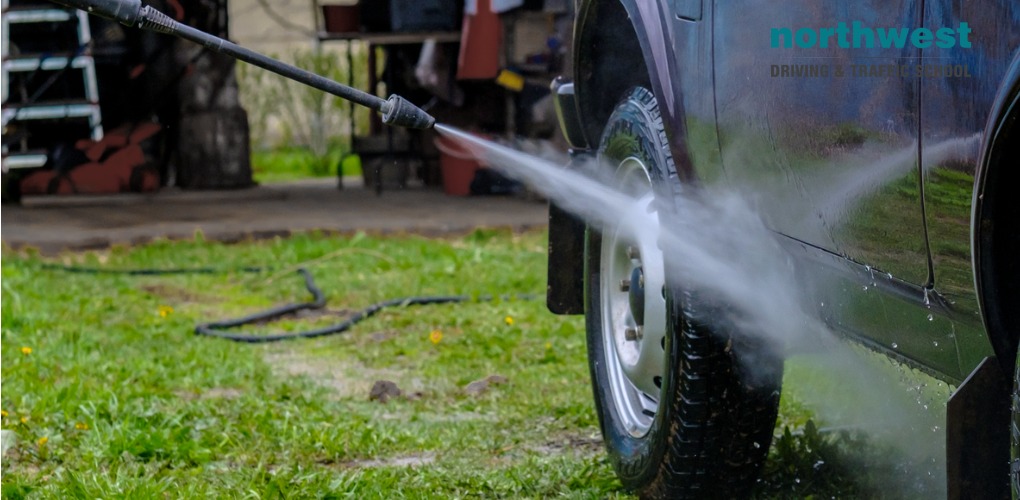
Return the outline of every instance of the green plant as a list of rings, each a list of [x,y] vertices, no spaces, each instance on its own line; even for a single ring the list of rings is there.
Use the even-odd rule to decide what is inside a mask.
[[[252,167],[255,180],[260,183],[285,181],[310,177],[329,177],[337,174],[335,169],[339,168],[343,176],[358,176],[362,175],[360,160],[356,155],[346,154],[344,149],[336,146],[330,148],[324,156],[317,157],[306,148],[296,147],[282,147],[271,150],[252,150]]]
[[[237,496],[311,498],[550,498],[626,498],[605,456],[591,397],[581,318],[551,316],[542,300],[507,300],[385,310],[343,335],[268,345],[243,345],[192,335],[195,322],[238,316],[275,304],[307,299],[301,281],[292,271],[300,264],[312,270],[327,299],[327,310],[255,328],[259,331],[296,330],[336,323],[352,310],[386,298],[423,294],[541,293],[545,285],[547,234],[488,229],[458,237],[438,238],[307,234],[239,244],[212,243],[200,237],[49,257],[2,249],[2,428],[18,435],[17,444],[2,456],[4,498],[231,498]],[[812,413],[797,402],[795,389],[783,395],[783,433],[776,439],[758,495],[763,498],[890,496],[873,485],[904,473],[880,444],[852,431],[824,432],[814,427]],[[56,263],[115,268],[271,266],[274,270],[255,274],[148,276],[64,273],[42,266]],[[787,388],[810,386],[825,390],[825,370],[813,371],[795,361],[788,364]],[[367,399],[374,381],[393,380],[406,394],[384,405]],[[497,373],[509,380],[477,394],[465,392],[466,385]]]
[[[318,90],[249,65],[239,65],[238,74],[241,102],[250,114],[252,151],[263,152],[281,148],[303,148],[311,153],[306,156],[304,169],[314,176],[332,175],[339,161],[335,152],[351,150],[348,138],[353,129],[366,129],[368,116],[366,110],[356,109],[354,123],[351,122],[351,103]],[[314,48],[295,50],[283,59],[297,66],[330,79],[347,84],[351,71],[345,53],[316,46]],[[367,57],[363,47],[357,45],[353,48],[352,59],[355,68],[365,67]],[[356,87],[363,88],[367,85],[367,75],[354,69],[353,82]]]

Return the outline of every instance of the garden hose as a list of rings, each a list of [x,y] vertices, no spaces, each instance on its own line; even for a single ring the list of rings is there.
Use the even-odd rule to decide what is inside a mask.
[[[260,267],[218,268],[205,267],[191,268],[174,268],[154,269],[150,268],[128,269],[109,269],[103,268],[61,265],[57,264],[43,263],[40,267],[44,269],[55,270],[71,273],[84,274],[114,274],[144,276],[190,274],[216,274],[239,273],[257,273],[270,270],[271,269]]]
[[[322,309],[326,304],[326,299],[321,289],[317,286],[311,273],[306,268],[298,268],[297,272],[302,275],[306,289],[313,297],[307,302],[286,304],[241,317],[197,324],[194,334],[245,343],[266,343],[301,338],[312,338],[344,333],[360,322],[373,316],[387,308],[469,302],[489,302],[499,298],[503,300],[534,300],[538,295],[530,294],[469,296],[465,295],[439,296],[415,296],[390,299],[375,303],[356,312],[341,323],[321,328],[295,332],[279,332],[264,334],[245,332],[230,333],[225,330],[255,323],[265,323],[305,310]],[[41,267],[45,269],[84,274],[116,274],[136,276],[172,275],[181,274],[216,274],[236,272],[245,273],[256,273],[270,270],[263,267],[246,267],[219,269],[206,267],[154,269],[150,268],[130,269],[110,269],[91,267],[69,266],[44,263]]]

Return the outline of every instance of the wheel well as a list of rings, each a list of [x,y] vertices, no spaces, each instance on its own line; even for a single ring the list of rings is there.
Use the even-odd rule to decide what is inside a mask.
[[[1020,334],[1020,240],[1020,203],[1016,202],[1017,190],[1020,186],[1020,80],[1013,85],[1012,103],[1003,120],[997,124],[993,141],[986,163],[982,165],[986,170],[978,194],[974,241],[978,291],[985,323],[997,356],[1006,373],[1012,373]]]
[[[634,86],[650,87],[650,79],[637,33],[623,4],[618,1],[590,2],[579,26],[579,35],[575,41],[577,47],[575,64],[576,72],[575,84],[578,90],[578,110],[583,124],[585,135],[590,145],[597,145],[604,125],[623,94]]]

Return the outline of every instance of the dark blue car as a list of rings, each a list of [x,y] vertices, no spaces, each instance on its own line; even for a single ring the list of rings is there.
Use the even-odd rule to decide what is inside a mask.
[[[1020,82],[1020,3],[1015,0],[797,0],[781,2],[758,0],[580,0],[576,5],[572,76],[553,83],[563,130],[577,158],[594,157],[611,166],[620,184],[638,185],[665,207],[680,193],[721,186],[747,195],[802,275],[814,277],[809,285],[819,316],[836,331],[959,387],[948,405],[947,457],[950,497],[989,498],[1018,492],[1020,432],[1017,349],[1020,332],[1020,197]],[[719,322],[703,321],[706,307],[725,311],[726,303],[699,304],[697,293],[665,274],[661,249],[628,237],[624,231],[585,225],[555,206],[551,208],[549,308],[556,313],[585,315],[596,405],[607,450],[623,484],[649,498],[741,497],[752,487],[769,448],[779,402],[782,358],[764,352],[755,359],[757,377],[744,377],[733,343],[741,341]]]

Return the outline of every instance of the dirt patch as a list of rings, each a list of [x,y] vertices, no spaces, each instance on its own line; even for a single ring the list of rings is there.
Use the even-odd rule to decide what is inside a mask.
[[[387,330],[385,331],[380,331],[371,333],[368,337],[370,339],[374,342],[383,342],[395,338],[399,335],[399,332],[392,330]]]
[[[400,381],[402,372],[395,370],[385,370],[366,367],[351,359],[341,357],[328,359],[303,355],[291,350],[283,350],[267,353],[265,360],[278,373],[291,376],[306,376],[322,386],[332,390],[339,398],[349,398],[366,399],[370,393],[374,383],[379,380],[393,380]]]
[[[489,376],[479,380],[474,381],[465,386],[464,391],[467,394],[473,396],[478,396],[488,391],[491,387],[501,385],[508,383],[507,377],[500,375],[489,375]]]
[[[394,457],[359,460],[354,460],[342,463],[341,466],[347,468],[367,468],[390,467],[418,467],[431,464],[435,462],[435,453],[423,453]]]
[[[244,394],[242,390],[236,388],[224,387],[212,387],[214,388],[204,389],[196,391],[187,391],[183,390],[177,391],[173,391],[175,395],[184,400],[192,401],[193,400],[209,400],[226,399],[230,400],[239,398]]]
[[[192,290],[180,287],[164,284],[146,284],[139,287],[142,291],[158,298],[165,302],[177,304],[186,303],[201,303],[220,302],[221,300],[215,296],[195,294]]]
[[[603,451],[603,440],[597,436],[589,436],[570,434],[553,439],[541,444],[525,446],[525,449],[544,455],[554,455],[572,453],[577,456],[593,456]]]

